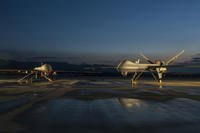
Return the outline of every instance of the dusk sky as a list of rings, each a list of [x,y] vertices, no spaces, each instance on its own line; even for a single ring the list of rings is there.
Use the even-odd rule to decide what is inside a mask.
[[[169,55],[183,49],[189,54],[195,54],[199,53],[200,47],[200,0],[53,0],[31,0],[1,0],[0,3],[0,56],[5,57],[29,56],[55,56],[73,58],[79,58],[83,57],[85,61],[95,60],[102,62],[121,58],[127,55],[134,55],[141,52],[151,55],[156,54]]]

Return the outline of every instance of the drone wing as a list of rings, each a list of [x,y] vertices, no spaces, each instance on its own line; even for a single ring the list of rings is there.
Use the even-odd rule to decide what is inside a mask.
[[[151,64],[154,64],[154,62],[152,61],[147,57],[143,54],[141,52],[140,56],[142,56],[145,60]]]
[[[28,70],[18,69],[0,69],[0,73],[6,73],[4,72],[13,73],[27,73],[32,70]]]
[[[183,50],[176,55],[170,59],[165,63],[165,65],[169,65],[170,64],[181,55],[184,53],[184,50]]]
[[[164,65],[162,66],[149,66],[149,68],[159,68],[163,67],[168,68],[199,68],[200,70],[200,66],[194,66],[196,65],[191,66],[187,65]]]

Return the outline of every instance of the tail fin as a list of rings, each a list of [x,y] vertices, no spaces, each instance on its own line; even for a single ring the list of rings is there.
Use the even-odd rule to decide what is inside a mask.
[[[136,63],[140,63],[140,58],[137,58],[139,59],[134,62]]]
[[[176,55],[167,61],[165,65],[169,65],[171,63],[181,55],[184,53],[184,50],[183,50]]]

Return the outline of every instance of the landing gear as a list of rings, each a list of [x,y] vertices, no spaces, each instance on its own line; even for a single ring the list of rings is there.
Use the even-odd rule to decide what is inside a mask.
[[[164,73],[158,70],[160,69],[156,69],[157,73],[157,75],[154,74],[152,70],[149,70],[149,71],[152,75],[154,77],[155,81],[161,84],[162,82],[163,74]]]
[[[160,84],[162,83],[163,73],[164,72],[160,70],[163,70],[161,68],[157,68],[156,70],[158,74],[158,80]]]
[[[44,78],[49,81],[54,81],[48,76],[50,75],[45,74],[47,73],[41,72],[39,77],[38,72],[39,71],[32,71],[31,73],[18,80],[19,83],[31,83],[35,80],[39,78],[37,77]]]
[[[152,75],[154,78],[157,83],[158,81],[159,87],[160,88],[162,88],[162,81],[163,75],[164,73],[160,71],[158,70],[160,69],[155,70],[157,71],[157,75],[154,74],[152,70],[149,70],[149,71]]]
[[[131,80],[132,85],[136,85],[138,79],[139,79],[143,72],[135,72]]]
[[[152,75],[157,83],[158,83],[160,87],[158,88],[162,88],[162,80],[164,72],[159,70],[160,69],[156,69],[157,74],[152,71],[156,71],[154,70],[149,70],[149,71]],[[139,79],[143,72],[135,72],[132,77],[131,82],[132,86],[136,85],[137,84],[137,80]]]
[[[36,73],[32,72],[31,73],[18,80],[19,83],[32,83],[33,78],[35,77],[35,74]]]

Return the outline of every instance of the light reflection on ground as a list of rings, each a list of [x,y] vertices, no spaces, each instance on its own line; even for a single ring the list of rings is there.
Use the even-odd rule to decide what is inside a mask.
[[[159,132],[165,133],[172,132],[181,132],[185,133],[190,132],[200,132],[200,90],[196,82],[195,86],[184,86],[180,86],[180,84],[172,86],[171,81],[169,86],[159,87],[153,83],[150,85],[148,80],[143,84],[139,84],[132,88],[128,80],[108,79],[104,79],[100,79],[92,80],[88,79],[80,80],[75,79],[67,80],[60,80],[50,83],[36,83],[29,85],[21,85],[6,83],[1,84],[0,95],[0,131],[17,132],[15,131],[28,132],[93,132],[91,133],[100,132],[127,132],[150,132],[148,133]]]

